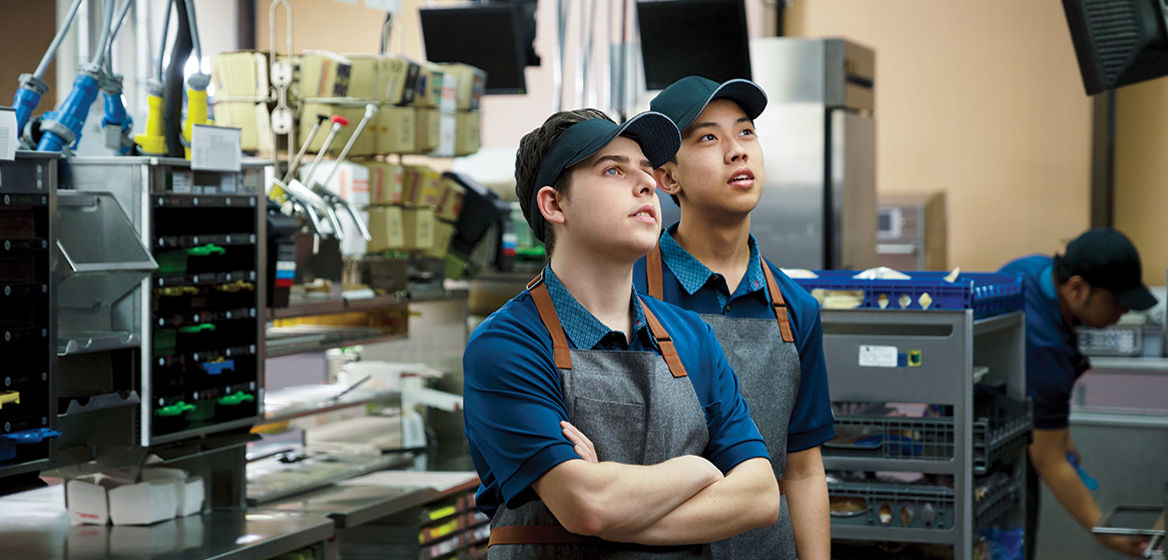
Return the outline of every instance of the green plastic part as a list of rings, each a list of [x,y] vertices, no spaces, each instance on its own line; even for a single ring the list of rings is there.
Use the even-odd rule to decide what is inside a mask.
[[[240,404],[244,402],[250,402],[255,400],[255,398],[252,394],[240,391],[233,394],[222,397],[218,400],[219,404],[227,406]]]
[[[216,329],[215,325],[210,323],[204,323],[197,325],[189,326],[178,328],[179,332],[186,334],[202,332],[207,331],[215,331]]]
[[[159,408],[154,413],[159,416],[169,417],[181,415],[185,412],[197,408],[192,404],[188,404],[183,401],[179,401],[171,405]]]
[[[226,250],[222,247],[211,244],[206,244],[204,245],[194,247],[187,249],[187,254],[193,256],[208,256],[214,254],[225,254]]]

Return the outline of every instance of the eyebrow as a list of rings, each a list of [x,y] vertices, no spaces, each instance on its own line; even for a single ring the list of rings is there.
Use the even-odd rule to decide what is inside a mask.
[[[626,164],[626,165],[630,163],[630,159],[624,156],[612,154],[599,156],[593,164],[593,167],[596,167],[607,161],[613,161],[617,163]],[[640,167],[645,167],[652,168],[651,163],[646,159],[642,159],[639,164]]]

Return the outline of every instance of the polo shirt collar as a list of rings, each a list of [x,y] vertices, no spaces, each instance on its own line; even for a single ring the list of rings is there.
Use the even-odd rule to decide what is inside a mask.
[[[549,265],[545,267],[543,278],[566,335],[578,349],[590,350],[596,348],[606,336],[617,332],[610,329],[589,312],[566,288],[554,273]],[[633,290],[630,303],[634,329],[638,338],[648,334],[648,326],[642,306],[636,295],[636,290]]]
[[[675,240],[672,234],[677,230],[677,223],[663,231],[659,243],[663,261],[670,269],[688,295],[692,296],[707,284],[715,273],[694,257]],[[747,270],[738,290],[746,289],[746,293],[765,288],[765,278],[762,268],[762,263],[755,238],[752,234],[748,238],[749,257]]]

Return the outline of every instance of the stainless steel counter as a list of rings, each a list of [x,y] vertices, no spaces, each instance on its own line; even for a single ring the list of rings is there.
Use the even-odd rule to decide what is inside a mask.
[[[334,522],[326,516],[311,512],[296,513],[271,511],[214,511],[146,526],[108,526],[86,525],[70,526],[65,506],[63,485],[56,485],[0,498],[0,549],[4,558],[35,559],[80,559],[164,558],[168,560],[253,559],[266,558],[325,542],[334,535]]]
[[[395,487],[356,485],[349,486],[333,486],[307,494],[261,506],[257,510],[270,510],[274,512],[317,513],[333,518],[338,528],[347,528],[363,524],[386,516],[393,515],[438,499],[442,494],[429,488],[413,487]]]

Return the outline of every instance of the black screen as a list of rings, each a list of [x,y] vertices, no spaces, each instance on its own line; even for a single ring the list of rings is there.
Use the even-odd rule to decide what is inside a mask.
[[[646,88],[650,90],[663,89],[678,79],[690,75],[699,75],[720,82],[735,78],[751,78],[744,0],[651,0],[637,2],[637,13],[646,83]]]
[[[419,9],[427,60],[433,62],[459,62],[482,68],[486,73],[484,94],[526,93],[524,71],[527,55],[522,45],[522,31],[519,25],[519,8],[515,5],[483,5],[471,7]]]
[[[1062,0],[1086,92],[1092,94],[1159,77],[1168,74],[1168,35],[1165,28],[1165,9],[1158,0]]]

